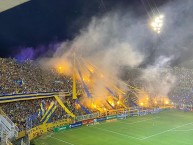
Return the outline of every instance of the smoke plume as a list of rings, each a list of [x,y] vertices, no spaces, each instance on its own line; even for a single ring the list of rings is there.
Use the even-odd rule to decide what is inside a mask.
[[[192,47],[193,29],[192,25],[193,17],[192,12],[193,14],[193,2],[190,0],[185,1],[178,0],[176,1],[169,2],[159,8],[159,13],[164,14],[164,23],[161,34],[154,33],[151,29],[149,20],[145,17],[137,16],[130,10],[122,10],[106,13],[105,15],[98,17],[93,17],[88,25],[81,29],[79,34],[71,41],[67,41],[62,43],[55,53],[53,59],[68,60],[69,56],[75,53],[77,59],[82,58],[88,61],[99,68],[100,71],[106,74],[108,78],[113,78],[113,80],[119,80],[120,68],[122,66],[127,66],[131,68],[141,67],[141,74],[139,78],[143,81],[148,90],[152,93],[166,96],[175,83],[175,76],[168,71],[166,71],[169,66],[180,66],[185,64],[192,67],[192,57],[193,51]],[[165,74],[163,76],[163,69]],[[96,90],[93,92],[100,92]]]

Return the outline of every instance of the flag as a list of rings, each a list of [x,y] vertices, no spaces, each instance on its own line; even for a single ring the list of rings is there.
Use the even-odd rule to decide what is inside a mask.
[[[82,107],[82,111],[83,109],[85,113],[86,111],[86,114],[91,114],[89,110],[84,107],[79,101],[77,98],[75,102],[80,105],[81,109]]]
[[[106,87],[106,88],[112,96],[116,97],[117,99],[117,96],[110,88]]]
[[[46,123],[49,119],[56,109],[57,108],[54,102],[55,101],[52,101],[48,109],[43,116],[41,120],[42,123]]]
[[[46,101],[42,100],[40,106],[40,108],[38,116],[42,117],[45,113],[46,111],[45,102]]]
[[[19,80],[21,79],[17,80],[14,80],[15,83],[21,86],[24,84],[23,80]]]
[[[83,87],[85,92],[88,97],[88,98],[92,98],[92,97],[90,93],[82,77],[82,75],[79,69],[78,70],[79,76],[80,76]]]

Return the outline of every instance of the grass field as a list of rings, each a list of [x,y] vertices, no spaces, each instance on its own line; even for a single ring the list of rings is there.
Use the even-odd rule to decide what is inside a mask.
[[[104,122],[96,125],[90,126],[84,126],[55,133],[50,133],[34,140],[35,145],[193,145],[193,113],[189,112],[185,112],[170,110],[155,114],[145,116],[129,118],[124,120],[113,120],[110,122]]]

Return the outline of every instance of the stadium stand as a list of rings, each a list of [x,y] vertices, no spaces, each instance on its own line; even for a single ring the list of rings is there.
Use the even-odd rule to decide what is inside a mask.
[[[124,103],[125,107],[120,105],[114,100],[115,104],[113,105],[108,101],[104,104],[92,107],[82,104],[78,101],[72,99],[72,78],[63,74],[59,73],[54,69],[48,68],[43,67],[35,61],[27,60],[23,62],[18,62],[17,60],[9,58],[0,58],[0,76],[1,80],[0,87],[0,93],[1,115],[4,114],[4,118],[7,118],[8,122],[7,124],[12,124],[12,128],[16,129],[12,132],[22,132],[28,129],[39,126],[43,123],[57,122],[61,120],[67,120],[72,119],[71,116],[75,115],[77,120],[70,120],[73,121],[80,121],[85,118],[90,120],[89,115],[96,118],[97,116],[102,117],[110,115],[115,115],[118,113],[120,118],[126,117],[122,112],[127,112],[127,107],[131,109],[129,115],[132,116],[144,114],[148,114],[148,110],[143,112],[142,108],[138,107],[138,98],[132,93],[127,92]],[[192,110],[193,96],[193,70],[182,68],[168,68],[163,71],[166,73],[171,73],[177,77],[176,84],[169,93],[170,100],[179,107],[184,106],[190,110]],[[137,78],[135,81],[135,75],[139,73],[140,69],[136,69],[136,70],[129,74],[133,76],[131,81],[128,81],[128,84],[142,89],[148,91],[145,84],[140,82]],[[79,82],[77,84],[77,92],[81,92],[82,88]],[[58,101],[55,96],[62,96]],[[65,107],[70,113],[68,114],[63,107]],[[1,137],[3,137],[3,133],[1,133]],[[61,101],[62,102],[64,106],[61,105]],[[61,125],[63,123],[56,123]],[[13,135],[9,138],[12,139]],[[81,95],[77,97],[79,99]],[[189,105],[188,107],[185,105]]]
[[[29,60],[25,60],[27,61],[21,63],[15,60],[16,59],[4,58],[0,58],[0,78],[1,76],[0,93],[2,95],[10,94],[29,93],[45,92],[62,91],[71,91],[72,81],[71,77],[66,76],[59,73],[58,74],[56,70],[52,69],[49,70],[41,67],[39,64]]]
[[[186,104],[193,105],[193,71],[192,69],[176,67],[172,68],[173,67],[167,67],[169,68],[165,68],[158,70],[161,74],[163,76],[169,74],[173,74],[171,75],[175,76],[175,83],[172,87],[168,95],[170,101],[181,106],[184,104]],[[129,84],[136,87],[146,91],[149,92],[148,88],[148,84],[145,84],[145,81],[143,81],[138,77],[141,75],[142,69],[140,68],[134,68],[136,69],[128,70],[128,73],[123,77],[130,79],[128,80],[128,84]]]

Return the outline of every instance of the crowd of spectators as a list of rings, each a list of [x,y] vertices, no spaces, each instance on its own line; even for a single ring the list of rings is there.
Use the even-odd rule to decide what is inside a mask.
[[[179,104],[193,105],[193,69],[182,68],[178,68],[176,67],[172,69],[171,68],[172,73],[176,76],[177,76],[177,80],[175,85],[173,89],[172,89],[168,95],[173,102]]]
[[[9,94],[16,94],[23,93],[21,94],[44,92],[54,92],[52,91],[66,92],[67,91],[71,93],[72,89],[72,80],[71,76],[67,76],[63,74],[57,72],[57,70],[55,69],[43,67],[38,63],[30,60],[27,60],[23,62],[18,62],[17,60],[8,58],[0,58],[0,96],[2,97]],[[193,70],[191,69],[181,68],[176,67],[172,68],[168,68],[160,69],[160,73],[159,77],[166,77],[168,73],[173,75],[171,76],[175,76],[175,82],[169,92],[168,96],[172,102],[180,104],[189,104],[193,105]],[[20,101],[9,103],[5,103],[1,105],[3,110],[10,118],[19,127],[20,131],[26,129],[26,121],[27,117],[35,113],[39,112],[42,99],[36,99],[37,100],[25,101]],[[139,79],[143,70],[138,68],[127,71],[129,72],[122,77],[125,79],[129,78],[128,84],[142,90],[149,91],[146,82]],[[84,110],[82,109],[80,104],[77,104],[75,100],[73,100],[71,96],[62,100],[67,108],[77,116],[86,114]],[[52,121],[67,118],[68,116],[61,107],[57,103],[54,98],[43,99],[46,103],[46,104],[50,104],[51,101],[54,101],[57,105],[55,112],[52,117]],[[41,115],[35,120],[33,122],[33,126],[40,124]],[[96,108],[85,108],[91,112],[97,112]],[[111,110],[111,107],[107,104],[102,107]],[[81,87],[78,81],[77,86]],[[79,92],[82,89],[78,89]]]
[[[21,131],[26,129],[26,124],[28,120],[31,116],[35,116],[30,122],[32,126],[31,127],[37,126],[37,125],[41,124],[41,118],[44,116],[40,114],[41,108],[41,102],[44,101],[45,105],[45,110],[48,110],[49,106],[53,100],[56,106],[56,109],[51,118],[51,122],[63,119],[67,119],[69,117],[66,113],[61,107],[55,100],[52,96],[51,98],[38,99],[25,101],[20,101],[7,103],[3,103],[1,106],[2,109],[13,122],[18,126],[20,132]]]
[[[71,91],[72,89],[72,77],[68,76],[58,73],[56,69],[46,68],[42,67],[39,63],[29,60],[27,60],[23,62],[18,62],[17,60],[9,58],[0,58],[0,96],[3,95],[11,94],[28,93],[45,92],[62,91]]]
[[[166,83],[170,83],[171,79],[173,79],[172,81],[174,82],[169,86],[170,88],[166,91],[168,91],[166,95],[169,97],[171,103],[182,104],[188,104],[193,106],[193,69],[184,68],[178,67],[169,67],[165,68],[160,68],[156,70],[156,74],[158,74],[159,78],[154,78],[156,79],[147,78],[150,80],[143,80],[144,71],[145,70],[141,68],[129,69],[124,77],[128,78],[128,82],[126,83],[130,84],[130,85],[140,89],[151,93],[152,92],[149,88],[150,85],[156,92],[156,85],[153,85],[157,82],[158,82],[158,86],[161,89],[166,86],[161,86],[163,85],[159,84],[160,80],[166,78]],[[159,94],[153,93],[153,96],[159,96]],[[150,82],[152,80],[155,82]],[[154,77],[153,75],[152,78]]]
[[[27,60],[23,62],[20,62],[15,59],[7,58],[0,58],[0,96],[2,97],[8,95],[19,94],[23,94],[43,92],[67,92],[72,93],[72,80],[71,76],[67,76],[61,73],[59,73],[57,69],[53,68],[44,67],[38,63],[30,60]],[[54,98],[49,98],[45,99],[38,99],[26,101],[20,101],[8,103],[4,103],[0,106],[4,111],[14,123],[16,123],[20,131],[26,129],[26,122],[27,118],[31,116],[40,112],[40,105],[42,100],[49,106],[50,102],[54,101],[57,106],[56,110],[53,114],[51,121],[55,121],[69,117],[66,113],[60,106]],[[71,112],[75,112],[74,101],[67,98],[63,100]],[[33,118],[32,127],[37,125],[41,123],[40,121],[42,116],[38,116],[35,120]],[[80,85],[78,82],[76,86]]]

